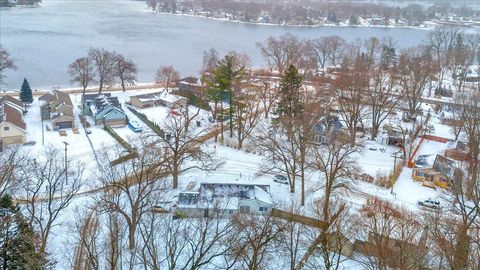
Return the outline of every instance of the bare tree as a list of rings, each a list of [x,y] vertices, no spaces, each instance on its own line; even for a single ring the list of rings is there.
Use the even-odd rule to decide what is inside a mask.
[[[288,139],[287,134],[281,128],[275,128],[271,129],[267,127],[260,128],[256,139],[257,145],[257,149],[265,154],[265,157],[262,163],[261,173],[279,172],[286,175],[289,181],[290,190],[291,194],[295,193],[296,179],[297,176],[300,172],[300,168],[298,162],[298,158],[300,154],[299,150],[293,141],[287,141]]]
[[[235,233],[230,235],[232,238],[228,240],[233,246],[228,258],[227,264],[230,266],[229,269],[265,269],[271,259],[272,260],[276,251],[276,242],[281,236],[284,224],[279,222],[269,214],[261,216],[249,215],[240,214],[234,217],[234,225]]]
[[[322,70],[322,74],[325,74],[325,66],[328,60],[330,60],[332,56],[333,50],[332,46],[331,46],[329,37],[322,37],[322,38],[310,41],[307,43],[309,48],[311,48],[315,54]]]
[[[366,93],[369,86],[369,77],[363,65],[347,71],[338,76],[335,82],[338,103],[340,108],[340,116],[344,121],[349,132],[351,145],[354,146],[356,141],[356,134],[358,129],[362,127],[366,112],[367,106],[365,100]]]
[[[468,190],[472,193],[478,185],[478,172],[480,168],[480,160],[479,162],[480,151],[480,94],[474,90],[473,92],[468,91],[462,94],[459,94],[461,103],[460,109],[461,111],[461,116],[463,123],[464,131],[466,135],[469,155],[469,166],[468,170],[470,175],[469,179]]]
[[[468,165],[458,164],[450,168],[451,171],[447,180],[451,190],[442,196],[448,204],[444,207],[444,211],[427,214],[425,219],[430,231],[431,245],[436,248],[433,251],[435,261],[439,266],[446,265],[443,269],[474,269],[478,268],[479,249],[480,245],[479,239],[480,213],[480,186],[477,184],[472,188],[470,184],[473,177],[478,178],[479,170],[473,172],[463,167]]]
[[[409,107],[409,111],[411,115],[416,115],[417,112],[421,103],[421,99],[427,84],[433,72],[433,68],[431,58],[421,55],[420,48],[412,48],[403,52],[400,57],[398,68],[400,76],[400,82],[404,95]]]
[[[74,227],[75,237],[75,245],[77,246],[75,250],[74,257],[72,265],[72,269],[87,269],[98,270],[100,269],[101,255],[101,243],[99,243],[101,230],[100,229],[101,225],[95,212],[94,209],[87,209],[84,211],[77,209],[76,214],[77,217],[82,217],[75,221]],[[71,246],[72,242],[67,245]]]
[[[285,70],[288,66],[298,64],[302,56],[302,52],[304,47],[302,42],[299,41],[297,37],[291,34],[286,34],[277,38],[271,37],[267,39],[264,43],[257,43],[257,46],[260,50],[262,55],[268,63],[270,67],[276,70],[279,74],[283,74]]]
[[[452,127],[452,131],[455,136],[455,140],[459,139],[460,135],[465,127],[465,120],[462,115],[463,113],[462,105],[463,101],[464,93],[456,93],[453,98],[455,105],[450,106],[451,118],[450,122],[448,124]]]
[[[220,57],[218,52],[216,49],[212,48],[207,51],[203,51],[202,67],[201,71],[200,71],[202,79],[202,83],[205,81],[211,80],[211,75],[212,77],[213,72],[218,66],[218,62],[220,61]]]
[[[235,120],[235,125],[237,141],[237,147],[242,150],[244,141],[251,136],[252,132],[254,131],[261,119],[262,111],[260,107],[261,103],[256,101],[258,97],[255,90],[249,89],[244,89],[236,95],[234,106],[235,106],[234,116]]]
[[[137,155],[133,158],[123,163],[116,165],[110,165],[111,159],[107,153],[103,153],[101,161],[107,163],[102,165],[100,178],[105,188],[99,197],[99,202],[105,211],[118,214],[127,226],[128,234],[128,248],[132,253],[136,247],[136,234],[140,221],[144,215],[159,200],[161,200],[166,190],[169,186],[164,179],[166,175],[165,170],[165,160],[161,158],[164,155],[161,149],[143,139],[140,145],[137,149]]]
[[[271,72],[266,70],[261,70],[254,74],[255,78],[252,86],[257,94],[258,98],[261,100],[265,118],[269,118],[269,113],[276,101],[278,96],[278,90],[273,87],[273,83],[271,80]]]
[[[8,52],[4,49],[2,45],[0,45],[0,85],[5,77],[4,72],[4,71],[8,69],[12,70],[16,70],[17,68],[14,62],[11,58]]]
[[[443,89],[442,88],[443,81],[446,70],[450,65],[452,60],[452,52],[458,40],[459,36],[463,34],[458,28],[454,27],[448,27],[440,26],[429,32],[427,36],[427,42],[430,49],[432,53],[433,57],[436,61],[436,68],[438,71],[438,79],[437,84],[439,89]]]
[[[480,34],[464,34],[462,40],[464,41],[458,43],[454,48],[452,54],[453,54],[452,58],[453,65],[452,70],[453,76],[455,80],[454,82],[457,86],[457,92],[463,91],[464,82],[466,78],[466,76],[471,70],[476,62],[477,55],[480,55]]]
[[[402,91],[395,91],[397,86],[398,80],[395,76],[394,71],[390,71],[381,69],[377,69],[371,73],[372,77],[372,86],[368,88],[366,96],[368,104],[368,108],[370,113],[372,129],[371,134],[371,139],[374,140],[377,136],[380,128],[382,124],[398,105],[402,95]]]
[[[178,71],[172,66],[165,66],[159,68],[156,73],[155,82],[160,83],[164,86],[167,91],[171,89],[175,84],[176,82],[180,80],[180,75]]]
[[[424,266],[424,259],[426,255],[426,249],[425,245],[426,235],[422,225],[417,219],[417,215],[406,210],[395,206],[388,202],[383,201],[377,198],[370,198],[364,205],[360,211],[358,219],[360,232],[363,234],[362,238],[367,239],[363,247],[363,253],[365,255],[358,258],[362,264],[367,269],[391,269],[392,267],[400,269],[418,269]]]
[[[323,219],[325,203],[329,205],[329,212],[328,222],[325,222],[326,225],[318,227],[308,227],[304,235],[308,244],[305,252],[295,269],[298,270],[305,268],[310,269],[341,269],[341,263],[347,260],[349,246],[352,246],[351,239],[355,239],[358,229],[357,220],[349,212],[346,203],[341,200],[338,195],[333,199],[327,203],[324,199],[315,200],[310,206],[315,219]]]
[[[283,221],[285,224],[281,226],[283,229],[278,240],[279,244],[279,249],[277,253],[282,257],[286,258],[285,263],[284,269],[294,270],[300,260],[303,253],[308,242],[307,233],[308,229],[305,225],[295,221],[290,220]],[[287,207],[290,213],[301,213],[301,208],[292,203],[292,205]]]
[[[41,238],[40,248],[41,252],[45,252],[47,247],[48,240],[53,227],[57,225],[57,220],[62,212],[69,206],[80,188],[84,170],[84,164],[77,162],[70,162],[68,168],[65,167],[65,162],[59,150],[54,148],[46,148],[45,155],[37,159],[30,159],[27,165],[23,167],[23,177],[27,177],[31,180],[24,182],[23,187],[26,198],[26,209],[29,214],[30,220],[30,224],[39,230]]]
[[[214,158],[214,154],[203,144],[202,136],[206,132],[205,128],[200,127],[196,127],[196,123],[199,119],[200,110],[198,109],[192,113],[188,107],[185,107],[180,115],[178,116],[172,114],[168,115],[164,126],[163,126],[166,136],[157,138],[159,146],[163,148],[165,163],[165,169],[172,175],[173,181],[172,186],[175,190],[178,186],[178,180],[180,174],[195,168],[209,171],[217,169],[222,164]]]
[[[136,79],[137,68],[133,61],[126,59],[122,55],[118,54],[119,55],[116,55],[114,60],[115,62],[115,73],[118,78],[119,78],[123,91],[125,92],[125,83],[134,83]]]
[[[121,214],[116,211],[106,211],[107,219],[106,224],[107,228],[106,245],[105,243],[106,262],[107,268],[112,270],[117,269],[122,264],[123,250],[122,243],[123,235],[125,235],[125,227],[123,221],[122,223]],[[130,260],[130,264],[133,260]]]
[[[25,156],[21,152],[19,147],[13,146],[4,146],[0,154],[0,198],[7,194],[11,194],[15,192],[20,186],[21,182],[18,172],[24,165]]]
[[[94,82],[94,78],[93,65],[88,57],[83,57],[77,59],[69,65],[69,69],[68,71],[71,77],[71,83],[78,83],[83,87],[82,97],[85,95],[86,89],[90,84],[90,83]],[[82,102],[82,106],[84,105]],[[83,109],[82,112],[83,114]]]
[[[362,61],[365,61],[363,68],[365,68],[367,72],[368,71],[372,70],[374,68],[375,64],[380,57],[381,52],[383,47],[383,42],[379,40],[379,39],[375,37],[372,37],[368,39],[365,39],[363,43],[363,47],[364,51],[363,50],[364,60]]]
[[[115,74],[115,57],[116,53],[108,51],[103,48],[91,48],[88,52],[88,56],[92,61],[95,67],[97,78],[99,85],[99,93],[101,93],[104,86],[113,82]]]
[[[343,53],[346,41],[342,38],[338,36],[332,36],[330,37],[329,37],[331,49],[331,54],[330,56],[332,65],[335,66],[336,66],[337,62],[337,59],[339,59]]]

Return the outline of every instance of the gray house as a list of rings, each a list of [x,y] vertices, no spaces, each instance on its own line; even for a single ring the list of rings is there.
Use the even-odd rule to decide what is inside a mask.
[[[44,95],[39,98],[41,117],[42,120],[50,120],[53,126],[55,126],[61,129],[70,128],[74,127],[75,117],[74,119],[73,105],[71,100],[69,94],[58,90],[54,90],[49,93]]]
[[[198,191],[186,191],[179,194],[176,210],[177,217],[206,217],[214,214],[224,217],[228,217],[237,213],[262,214],[269,212],[272,207],[272,202],[269,185],[259,185],[230,183],[201,183]]]

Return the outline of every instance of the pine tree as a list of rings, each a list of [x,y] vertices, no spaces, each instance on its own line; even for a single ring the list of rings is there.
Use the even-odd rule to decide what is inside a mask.
[[[20,211],[18,207],[14,206],[11,198],[8,194],[0,198],[0,269],[28,269],[39,270],[46,269],[50,266],[45,254],[40,253],[37,245],[35,245],[39,240],[33,229],[28,223]]]
[[[20,99],[25,105],[28,104],[32,103],[33,101],[32,91],[26,78],[24,78],[24,80],[22,84],[20,95]]]
[[[232,55],[226,55],[223,59],[219,61],[218,66],[213,72],[213,76],[212,81],[207,83],[210,87],[210,96],[217,97],[224,99],[228,99],[229,105],[229,115],[230,133],[230,137],[234,136],[233,135],[233,116],[234,92],[233,94],[235,84],[240,82],[245,74],[244,67],[240,65],[236,56]],[[223,135],[223,125],[222,127],[222,137]],[[223,117],[223,110],[222,112],[221,112]]]
[[[303,105],[300,99],[300,89],[302,85],[302,76],[294,65],[290,65],[283,75],[281,79],[279,92],[280,98],[279,102],[277,106],[276,114],[282,117],[287,117],[291,119],[296,118],[294,117],[303,111]]]

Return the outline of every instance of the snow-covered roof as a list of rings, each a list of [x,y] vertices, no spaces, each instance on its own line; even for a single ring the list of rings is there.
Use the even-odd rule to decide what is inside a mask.
[[[239,200],[257,200],[269,204],[273,204],[270,192],[270,185],[257,185],[233,183],[201,183],[200,186],[199,191],[195,192],[190,191],[180,193],[178,202],[181,207],[193,208],[197,207],[206,208],[210,208],[215,207],[223,209],[237,209]]]
[[[186,100],[186,98],[181,96],[170,94],[165,91],[161,91],[161,92],[150,93],[133,96],[130,97],[133,98],[137,98],[139,101],[144,102],[161,101],[165,101],[170,103],[174,103],[179,101],[182,100]]]
[[[11,98],[5,97],[1,97],[0,100],[0,124],[4,122],[8,122],[21,129],[24,130],[26,129],[26,125],[23,119],[23,112],[22,108],[18,106],[17,102],[8,100]]]

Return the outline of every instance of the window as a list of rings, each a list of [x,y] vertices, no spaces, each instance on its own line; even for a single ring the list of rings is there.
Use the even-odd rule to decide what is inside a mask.
[[[228,212],[230,216],[231,215],[233,214],[233,210],[229,210]]]
[[[265,212],[268,211],[268,207],[259,207],[259,211],[261,212]]]
[[[425,175],[424,172],[417,171],[417,176],[422,177],[426,176]]]
[[[4,127],[4,131],[8,131],[9,129],[9,127]]]
[[[250,206],[240,206],[240,213],[250,213]]]

